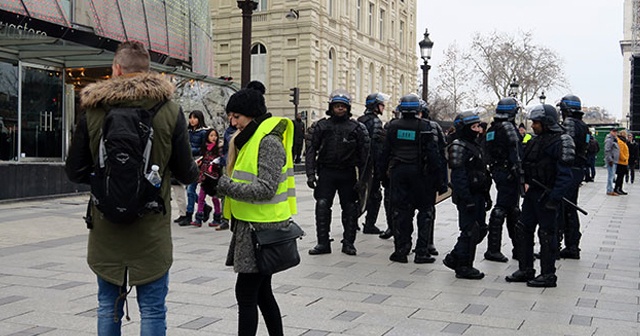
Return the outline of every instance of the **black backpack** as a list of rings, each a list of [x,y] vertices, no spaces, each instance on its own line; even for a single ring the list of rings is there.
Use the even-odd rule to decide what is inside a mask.
[[[92,202],[108,221],[118,224],[129,224],[149,212],[166,213],[164,201],[160,196],[160,189],[151,184],[146,177],[150,170],[151,165],[149,161],[151,153],[153,138],[152,120],[156,113],[165,102],[161,102],[149,110],[139,107],[115,107],[107,111],[104,119],[97,157],[94,160],[94,171],[91,175],[91,199],[85,220],[90,229],[92,220],[90,211]]]

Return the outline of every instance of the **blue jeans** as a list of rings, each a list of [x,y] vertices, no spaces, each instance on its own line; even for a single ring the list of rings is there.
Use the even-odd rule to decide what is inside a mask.
[[[186,211],[189,213],[194,213],[194,206],[197,200],[198,194],[197,196],[196,189],[198,184],[197,182],[195,183],[189,184],[187,187],[187,207]]]
[[[168,291],[168,272],[164,276],[150,283],[136,286],[137,300],[140,312],[141,319],[140,336],[162,336],[166,335],[166,309],[165,301]],[[121,336],[121,320],[124,314],[123,307],[125,301],[121,299],[116,302],[119,295],[126,292],[126,286],[120,286],[110,283],[99,277],[98,278],[98,324],[97,326],[98,336]],[[117,321],[114,320],[114,310],[117,306]]]
[[[606,189],[607,193],[613,192],[613,188],[616,170],[617,168],[617,163],[614,163],[610,166],[607,162],[606,166],[608,175],[607,176],[607,182]]]

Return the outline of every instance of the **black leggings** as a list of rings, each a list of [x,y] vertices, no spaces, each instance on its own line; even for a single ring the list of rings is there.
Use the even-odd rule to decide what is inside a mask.
[[[628,170],[628,166],[626,165],[622,165],[618,164],[616,170],[616,175],[615,186],[614,191],[618,190],[622,190],[625,175],[627,174]]]
[[[272,292],[271,283],[272,275],[266,275],[258,273],[238,273],[235,290],[236,298],[239,310],[238,331],[238,336],[255,336],[257,331],[258,321],[258,307],[259,307],[264,319],[270,336],[283,336],[283,330],[282,321],[279,307]]]

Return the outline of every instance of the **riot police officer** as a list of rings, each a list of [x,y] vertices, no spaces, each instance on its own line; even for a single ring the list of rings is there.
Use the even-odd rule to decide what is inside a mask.
[[[430,119],[430,111],[425,101],[420,98],[421,110],[421,117],[429,122],[431,126],[436,132],[437,138],[439,161],[441,175],[437,178],[429,179],[433,184],[433,188],[429,188],[428,191],[434,193],[427,196],[430,198],[436,199],[436,193],[443,194],[448,191],[448,172],[446,167],[447,163],[445,154],[446,150],[446,141],[444,133],[440,125],[436,122]],[[416,244],[416,249],[426,248],[429,254],[435,256],[439,254],[434,244],[434,230],[436,214],[435,204],[426,211],[419,211],[417,217],[417,222],[418,236]]]
[[[483,254],[486,260],[501,262],[507,262],[508,258],[501,252],[502,227],[505,220],[508,233],[515,250],[515,227],[520,215],[519,198],[524,195],[523,176],[521,162],[522,153],[521,140],[516,129],[515,118],[520,109],[518,102],[512,96],[499,100],[494,119],[486,133],[485,140],[485,151],[493,180],[496,186],[497,194],[495,205],[490,214],[488,226],[487,251]]]
[[[552,105],[536,105],[530,112],[529,119],[533,121],[532,128],[537,136],[530,140],[525,149],[523,159],[523,167],[525,175],[526,190],[520,219],[516,226],[516,233],[518,241],[516,247],[519,265],[519,270],[506,277],[506,282],[526,282],[529,287],[556,287],[555,263],[558,252],[556,210],[572,179],[571,165],[574,159],[575,149],[572,138],[564,133],[558,122],[558,115],[556,110]],[[540,247],[540,261],[541,273],[536,278],[533,266],[533,254],[534,234],[537,224]]]
[[[421,106],[418,96],[411,94],[402,97],[400,103],[401,118],[390,121],[382,153],[383,171],[389,171],[390,202],[391,201],[394,243],[395,248],[389,259],[396,262],[407,263],[407,256],[411,250],[412,243],[413,221],[415,210],[428,211],[435,201],[435,197],[428,197],[435,194],[430,178],[440,176],[441,165],[439,161],[436,129],[432,128],[431,124],[420,117]],[[429,255],[426,246],[417,246],[414,262],[419,263],[431,263],[436,260]]]
[[[491,199],[489,193],[491,178],[487,169],[482,149],[476,140],[480,131],[480,119],[475,113],[469,111],[458,114],[454,120],[456,138],[449,146],[447,150],[449,167],[451,171],[452,200],[458,210],[458,220],[460,232],[457,242],[452,251],[444,257],[443,263],[448,267],[455,270],[456,278],[477,280],[484,278],[484,273],[473,267],[477,245],[481,242],[487,232],[487,226],[485,222],[486,211],[491,208]]]
[[[305,161],[308,187],[314,189],[314,197],[316,201],[315,214],[318,244],[308,252],[312,255],[331,253],[331,249],[329,235],[331,223],[331,209],[336,192],[339,196],[342,213],[342,222],[344,231],[342,242],[342,252],[349,255],[356,255],[354,244],[357,227],[357,195],[355,188],[358,174],[362,173],[365,167],[369,151],[370,141],[367,130],[363,124],[351,118],[351,98],[347,92],[339,89],[330,94],[329,108],[327,112],[328,117],[317,121],[308,129],[307,140],[307,152]]]
[[[366,103],[365,101],[366,110],[363,116],[356,119],[363,124],[367,128],[371,143],[369,157],[366,169],[363,175],[365,179],[363,187],[368,188],[368,196],[365,207],[366,215],[363,230],[363,234],[378,234],[382,232],[376,225],[382,199],[380,173],[377,168],[385,135],[383,124],[379,117],[383,113],[385,106],[385,99],[383,95],[379,93],[372,93],[366,97]]]
[[[587,164],[587,153],[590,137],[589,129],[582,119],[583,113],[581,110],[581,100],[575,95],[570,94],[563,97],[558,105],[562,114],[564,128],[566,133],[573,139],[575,146],[575,159],[571,169],[573,177],[566,197],[570,201],[577,205],[580,184],[584,178],[584,168]],[[581,238],[579,217],[576,208],[563,205],[558,211],[559,217],[559,244],[564,236],[565,249],[560,250],[559,255],[561,258],[580,259],[580,252],[579,243]]]
[[[390,196],[389,179],[387,175],[386,167],[386,163],[382,162],[381,158],[378,163],[378,168],[376,169],[379,175],[379,178],[384,189],[383,196],[383,205],[385,210],[385,214],[387,225],[387,229],[379,235],[379,238],[384,239],[388,239],[393,237],[393,226],[392,213],[393,213],[391,205]],[[401,115],[400,110],[400,105],[397,105],[394,110],[392,119],[383,126],[386,137],[391,120],[399,119]]]

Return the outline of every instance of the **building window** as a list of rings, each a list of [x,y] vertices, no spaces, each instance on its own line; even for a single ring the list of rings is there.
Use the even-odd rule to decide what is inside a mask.
[[[369,67],[368,76],[368,88],[367,93],[371,93],[374,92],[375,88],[374,84],[375,72],[374,66],[372,62]]]
[[[19,155],[17,146],[18,142],[18,88],[19,84],[18,77],[18,66],[17,61],[13,62],[0,61],[0,89],[0,161],[7,160],[17,160]]]
[[[404,47],[404,29],[405,25],[404,21],[400,21],[399,34],[399,45],[400,49],[403,49]]]
[[[385,92],[385,71],[383,67],[381,67],[379,72],[378,81],[378,87],[380,92]]]
[[[296,59],[287,59],[286,68],[286,87],[297,87],[298,83],[297,80],[298,76],[297,71],[297,63]]]
[[[266,80],[267,51],[265,46],[259,42],[253,46],[251,50],[251,79],[260,81],[266,85],[267,85]]]
[[[356,29],[359,30],[361,29],[361,4],[362,0],[357,0],[356,7]]]
[[[327,0],[327,6],[328,14],[330,17],[334,17],[335,16],[334,11],[334,5],[333,0]]]
[[[400,77],[399,84],[399,96],[403,96],[405,93],[404,76],[405,75],[401,75]]]
[[[354,99],[355,101],[359,101],[362,96],[362,82],[363,64],[362,60],[359,59],[357,62],[356,69],[357,69],[355,75],[355,95]]]
[[[328,57],[327,81],[327,85],[328,91],[329,93],[333,91],[334,89],[334,76],[335,68],[334,64],[335,52],[333,49],[330,49]]]
[[[257,0],[258,4],[256,10],[254,11],[266,11],[267,9],[267,0]]]
[[[374,30],[373,26],[374,22],[374,14],[375,6],[373,3],[369,3],[368,20],[368,34],[371,36],[375,35],[374,34]]]
[[[22,88],[21,98],[22,104],[20,114],[21,125],[19,129],[20,143],[20,158],[39,158],[52,159],[58,161],[62,161],[64,126],[62,97],[63,93],[63,80],[62,71],[55,69],[33,66],[23,66],[21,82]]]
[[[314,63],[315,82],[315,89],[318,90],[320,86],[320,74],[319,63],[320,62],[316,61]]]
[[[384,9],[380,9],[379,18],[379,39],[382,40],[384,39],[384,27],[385,11]]]

